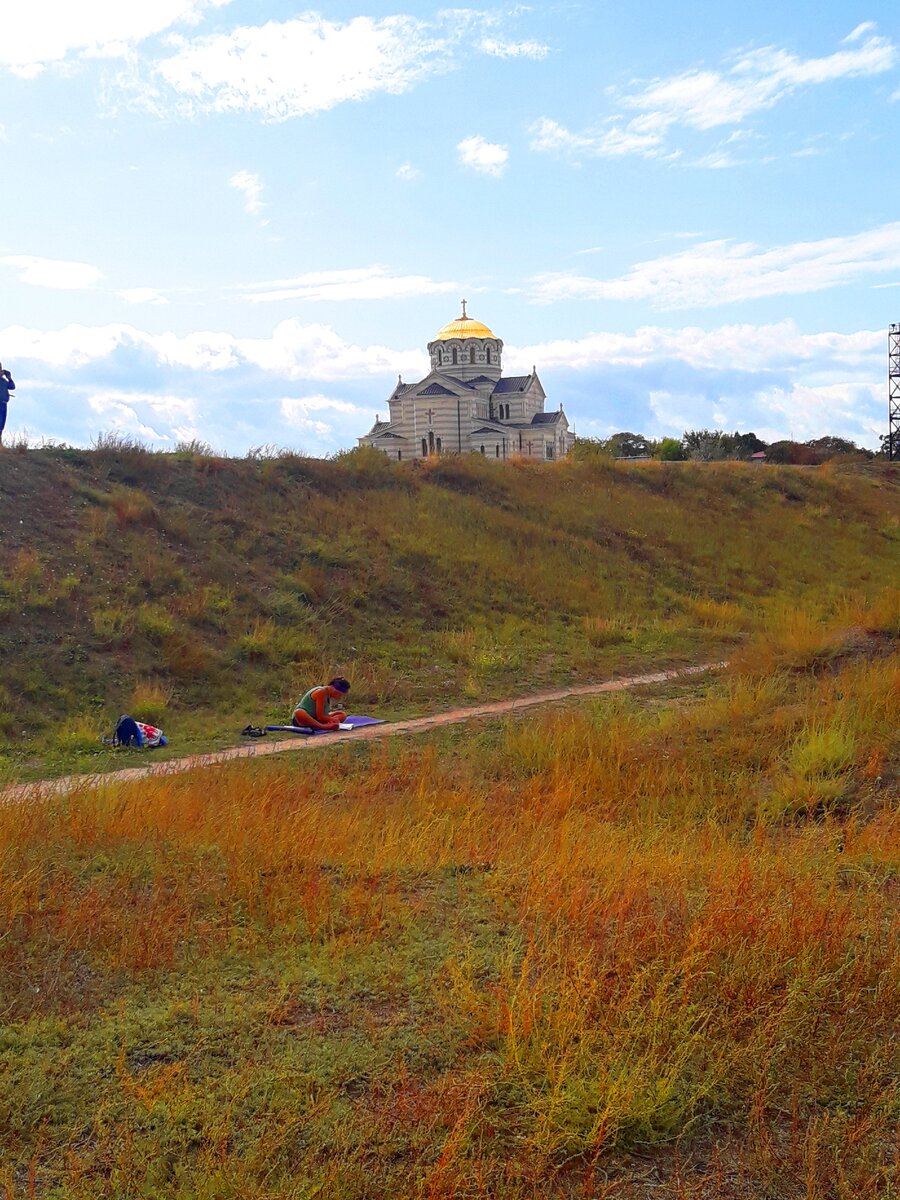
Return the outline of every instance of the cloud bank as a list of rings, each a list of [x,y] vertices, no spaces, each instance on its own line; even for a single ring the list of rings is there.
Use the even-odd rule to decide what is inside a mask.
[[[704,133],[726,126],[739,126],[755,115],[772,108],[801,89],[849,79],[878,75],[893,69],[900,59],[896,45],[888,39],[875,34],[869,22],[857,27],[844,42],[845,48],[823,57],[803,59],[786,50],[770,46],[734,54],[718,69],[695,68],[653,81],[638,90],[618,96],[619,111],[598,128],[575,133],[550,117],[541,117],[530,126],[532,150],[543,153],[556,153],[573,158],[602,157],[612,158],[635,154],[653,158],[672,153],[669,143],[671,132],[677,128]]]
[[[105,429],[127,432],[164,447],[195,438],[237,454],[259,444],[296,445],[312,453],[328,453],[353,444],[369,428],[377,412],[384,414],[398,371],[408,380],[419,378],[429,369],[424,351],[349,344],[329,326],[289,320],[277,324],[269,337],[244,338],[220,331],[151,334],[129,324],[73,325],[49,332],[14,325],[0,332],[4,362],[13,367],[19,389],[10,410],[10,436],[25,428],[33,434],[85,445]],[[876,447],[883,423],[884,331],[804,333],[791,321],[765,325],[725,325],[717,329],[642,327],[630,334],[597,332],[582,338],[505,347],[504,371],[512,375],[537,365],[552,407],[562,403],[581,434],[605,434],[621,428],[676,435],[689,427],[714,425],[753,430],[770,440],[792,434],[800,440],[831,432]]]
[[[666,310],[713,306],[774,296],[808,293],[858,281],[870,275],[900,269],[900,221],[857,234],[765,248],[753,244],[721,240],[703,242],[673,255],[638,263],[624,275],[609,280],[573,273],[548,273],[533,278],[529,291],[531,299],[539,304],[574,299],[649,302],[655,309]]]

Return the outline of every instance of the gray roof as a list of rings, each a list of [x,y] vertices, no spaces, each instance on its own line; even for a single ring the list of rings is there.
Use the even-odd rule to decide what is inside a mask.
[[[493,395],[511,392],[520,392],[525,390],[532,377],[530,374],[525,376],[511,377],[503,377],[498,380],[494,388]]]
[[[471,434],[495,434],[507,432],[502,425],[492,425],[490,426],[483,426],[473,430]]]
[[[376,421],[373,425],[372,429],[369,432],[369,436],[375,435],[391,427],[391,422],[387,421]]]
[[[552,412],[536,413],[532,419],[532,424],[538,425],[543,424],[551,424],[559,421],[563,415],[562,411]]]
[[[375,435],[380,439],[408,440],[403,436],[391,431],[385,431]]]
[[[453,396],[455,393],[436,382],[434,382],[417,394],[421,396]]]

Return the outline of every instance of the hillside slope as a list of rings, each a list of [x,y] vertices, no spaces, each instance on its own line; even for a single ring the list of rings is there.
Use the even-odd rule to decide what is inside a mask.
[[[234,459],[156,454],[114,442],[92,451],[52,449],[0,456],[0,727],[7,769],[38,753],[76,753],[96,746],[96,734],[123,710],[178,726],[182,741],[210,740],[223,725],[280,714],[308,683],[337,670],[352,678],[355,708],[376,705],[391,716],[490,694],[521,694],[558,679],[584,679],[709,657],[798,610],[812,623],[840,620],[900,579],[900,473],[888,466],[849,470],[754,467],[738,464],[497,464],[451,458],[401,468],[358,451],[330,462],[295,457]]]

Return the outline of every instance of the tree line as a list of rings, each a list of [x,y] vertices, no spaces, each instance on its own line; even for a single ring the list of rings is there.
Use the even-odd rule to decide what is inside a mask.
[[[641,434],[622,431],[605,438],[578,437],[575,446],[575,456],[584,459],[599,456],[621,459],[653,458],[664,461],[698,461],[751,460],[764,454],[766,462],[799,465],[816,465],[835,458],[856,458],[862,460],[888,457],[888,434],[881,436],[879,450],[875,452],[844,438],[828,435],[802,442],[787,439],[768,443],[752,432],[744,433],[703,429],[686,431],[681,438],[669,437],[654,439]]]

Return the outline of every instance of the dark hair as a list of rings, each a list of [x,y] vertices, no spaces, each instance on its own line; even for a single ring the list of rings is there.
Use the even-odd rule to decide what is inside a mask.
[[[349,692],[350,688],[349,682],[344,677],[336,677],[329,681],[329,686],[343,693]]]

